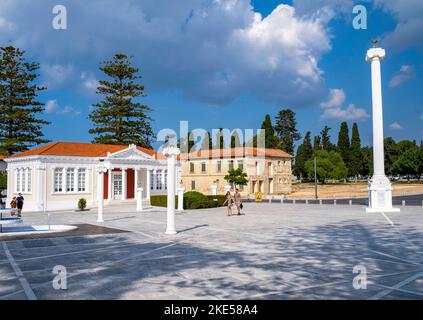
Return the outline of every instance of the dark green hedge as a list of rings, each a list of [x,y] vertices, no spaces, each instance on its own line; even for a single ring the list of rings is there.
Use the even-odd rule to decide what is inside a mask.
[[[219,207],[223,206],[223,202],[225,201],[225,196],[221,195],[213,196],[207,196],[201,193],[193,191],[184,193],[184,209],[193,209],[212,208]],[[167,195],[152,195],[150,201],[152,206],[167,207]],[[177,204],[178,200],[176,195],[175,200],[175,208],[177,208]]]

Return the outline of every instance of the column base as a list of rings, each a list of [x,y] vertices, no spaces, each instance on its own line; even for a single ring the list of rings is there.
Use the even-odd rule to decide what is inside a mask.
[[[174,230],[166,230],[165,234],[170,235],[174,235],[178,233]]]
[[[369,207],[365,209],[367,213],[390,212],[400,212],[400,209],[392,207],[392,186],[389,180],[386,176],[374,176],[369,183],[368,191],[369,193]]]

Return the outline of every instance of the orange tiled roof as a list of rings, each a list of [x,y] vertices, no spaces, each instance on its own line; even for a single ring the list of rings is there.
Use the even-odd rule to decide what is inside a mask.
[[[11,158],[40,155],[65,156],[95,157],[106,157],[108,152],[113,153],[129,148],[125,145],[94,144],[89,143],[67,142],[55,142],[53,143],[20,153],[9,156]],[[147,154],[152,155],[156,155],[155,151],[140,147],[137,146],[137,149]]]
[[[190,159],[218,158],[222,156],[223,157],[232,157],[253,156],[260,156],[280,158],[292,158],[292,156],[282,150],[278,149],[274,149],[254,148],[248,147],[244,148],[240,147],[240,148],[223,149],[221,150],[217,149],[209,150],[201,150],[189,153],[181,154],[180,158],[185,160]]]
[[[6,156],[0,155],[0,160],[3,160],[5,157]]]

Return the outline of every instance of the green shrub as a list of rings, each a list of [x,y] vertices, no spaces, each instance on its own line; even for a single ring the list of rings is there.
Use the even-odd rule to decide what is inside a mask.
[[[222,195],[216,196],[207,196],[199,192],[189,191],[184,194],[184,209],[193,209],[214,208],[223,206],[223,202],[225,201],[226,197]],[[150,202],[152,206],[167,207],[167,195],[154,195],[150,197]],[[177,208],[178,199],[176,195],[175,200],[175,208]]]
[[[83,198],[79,199],[78,204],[78,206],[79,210],[84,211],[86,209],[87,203],[86,199]]]

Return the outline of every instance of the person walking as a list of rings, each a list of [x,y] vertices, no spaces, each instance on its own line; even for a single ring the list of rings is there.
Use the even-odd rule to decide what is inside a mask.
[[[242,197],[240,193],[238,188],[237,187],[235,191],[234,198],[235,204],[237,208],[237,211],[238,215],[241,215],[241,210],[243,207],[242,201]]]
[[[231,191],[227,191],[226,195],[226,199],[223,204],[225,206],[226,204],[227,208],[227,214],[228,216],[232,216],[232,212],[233,198],[230,192]]]
[[[10,203],[11,209],[15,209],[17,208],[17,204],[16,197],[14,196],[11,201]],[[12,210],[11,213],[12,216],[16,215],[15,214],[15,210]]]
[[[21,193],[19,193],[17,199],[16,197],[16,201],[18,217],[21,217],[22,215],[22,211],[24,203],[24,199]]]

